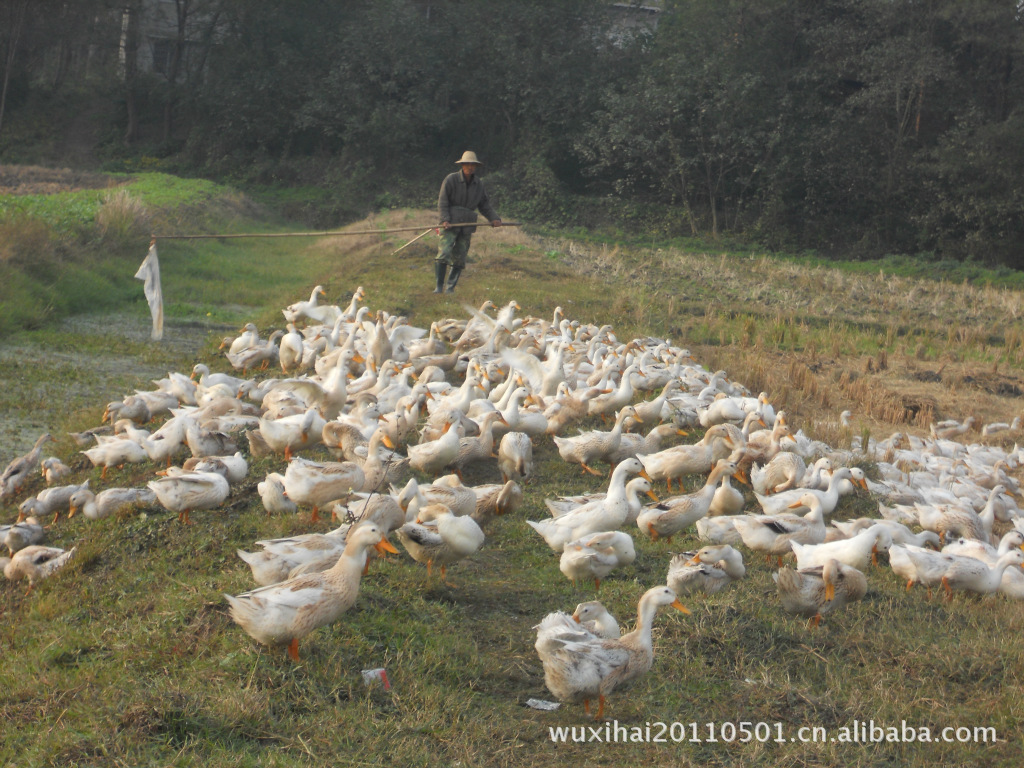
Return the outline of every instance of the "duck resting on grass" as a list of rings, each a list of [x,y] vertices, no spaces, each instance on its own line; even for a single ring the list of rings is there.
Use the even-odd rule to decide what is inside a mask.
[[[832,559],[823,565],[808,569],[795,570],[788,568],[782,568],[772,576],[778,587],[784,610],[788,613],[809,618],[813,626],[817,626],[824,615],[863,598],[867,590],[867,579],[861,571]]]
[[[544,668],[546,686],[562,702],[583,703],[585,712],[590,715],[590,702],[597,698],[599,704],[595,719],[602,719],[607,695],[634,682],[652,668],[654,658],[652,626],[655,615],[663,606],[671,606],[685,613],[690,613],[667,585],[649,589],[639,600],[636,630],[617,639],[604,638],[594,634],[563,612],[550,613],[537,627],[536,649]]]

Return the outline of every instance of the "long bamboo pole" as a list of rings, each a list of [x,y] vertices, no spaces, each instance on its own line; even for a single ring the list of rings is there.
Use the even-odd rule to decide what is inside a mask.
[[[302,237],[346,236],[367,235],[373,235],[424,230],[424,225],[371,230],[273,233],[214,234],[182,235],[162,235],[152,234],[152,240],[183,239],[212,239],[247,238]],[[473,226],[487,227],[488,223],[471,222],[473,223],[464,223],[450,224],[450,228]],[[503,227],[523,226],[521,222],[502,222]],[[431,225],[427,230],[435,228],[441,225]]]

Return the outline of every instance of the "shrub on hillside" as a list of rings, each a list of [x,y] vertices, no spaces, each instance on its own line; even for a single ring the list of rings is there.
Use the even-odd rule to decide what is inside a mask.
[[[55,245],[52,229],[44,222],[20,212],[14,212],[0,219],[0,263],[9,264],[16,267],[23,268],[44,262],[48,263],[53,261],[55,254]]]
[[[149,212],[144,204],[124,189],[119,189],[104,196],[102,203],[96,214],[96,222],[101,239],[107,244],[115,248],[136,244],[149,233],[151,220]]]

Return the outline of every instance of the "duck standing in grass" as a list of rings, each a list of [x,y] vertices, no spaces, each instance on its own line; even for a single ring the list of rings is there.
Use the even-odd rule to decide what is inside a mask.
[[[685,613],[690,613],[667,585],[649,589],[639,600],[636,630],[617,639],[603,638],[588,631],[578,622],[561,612],[549,614],[539,625],[535,646],[544,668],[546,686],[562,702],[583,703],[586,714],[590,714],[590,702],[597,698],[599,703],[596,718],[602,719],[607,696],[617,689],[627,686],[651,669],[654,658],[652,628],[654,617],[662,606],[671,606]]]
[[[359,466],[351,462],[315,462],[296,457],[289,462],[284,473],[284,487],[288,498],[299,505],[312,507],[311,522],[319,522],[319,509],[329,502],[348,497],[352,492],[362,490],[365,482],[364,474]]]
[[[663,538],[668,540],[699,520],[707,516],[722,477],[735,474],[738,466],[733,462],[724,459],[719,461],[711,471],[703,488],[694,493],[670,498],[644,508],[637,517],[636,522],[639,529],[652,540]]]
[[[158,502],[167,510],[178,513],[178,521],[187,524],[191,524],[190,515],[191,511],[218,508],[230,493],[228,481],[223,475],[212,472],[188,472],[172,468],[166,476],[150,482],[146,485],[155,495]]]
[[[98,493],[93,493],[88,487],[83,487],[72,495],[68,502],[69,511],[68,520],[80,510],[87,519],[96,520],[107,517],[123,507],[136,507],[154,503],[158,500],[150,488],[123,488],[119,487],[106,489]]]
[[[442,504],[429,504],[419,510],[418,522],[405,524],[397,530],[397,534],[408,552],[415,561],[426,564],[429,577],[435,564],[440,566],[442,581],[446,578],[447,566],[477,552],[484,543],[485,536],[478,524],[470,516],[456,516]]]
[[[0,476],[0,503],[13,496],[35,471],[39,468],[43,444],[48,441],[56,442],[48,432],[38,438],[30,451],[22,456],[11,461]]]
[[[334,622],[355,604],[369,549],[376,548],[380,551],[397,552],[387,541],[382,530],[374,523],[364,523],[349,534],[344,552],[333,567],[323,572],[306,574],[236,596],[225,595],[229,603],[232,619],[258,642],[273,646],[287,646],[290,657],[299,662],[298,646],[301,639],[317,628]]]
[[[627,416],[635,416],[635,411],[632,406],[626,406],[618,412],[613,429],[607,432],[593,430],[573,437],[564,438],[554,435],[553,439],[562,459],[568,462],[580,464],[584,471],[599,476],[604,476],[601,472],[588,465],[598,460],[607,461],[611,454],[618,450],[621,440],[623,422]]]
[[[638,459],[630,458],[620,463],[613,471],[606,496],[589,502],[555,518],[538,521],[526,521],[528,525],[538,532],[555,552],[561,553],[566,543],[586,535],[600,532],[616,530],[623,525],[629,513],[629,504],[626,492],[626,478],[631,474],[644,473],[643,467]]]

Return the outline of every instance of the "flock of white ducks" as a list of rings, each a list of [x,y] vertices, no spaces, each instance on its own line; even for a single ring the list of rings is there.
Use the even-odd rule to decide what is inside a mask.
[[[411,558],[446,580],[448,567],[479,552],[492,517],[515,510],[534,471],[533,447],[549,438],[560,457],[587,473],[611,477],[604,491],[546,500],[551,517],[527,522],[559,557],[559,570],[576,585],[599,583],[637,558],[631,527],[657,542],[693,533],[708,546],[666,559],[666,585],[651,586],[639,600],[636,630],[620,637],[618,622],[598,601],[583,602],[572,615],[553,611],[537,625],[536,647],[550,692],[564,702],[597,702],[601,718],[607,696],[643,675],[653,664],[652,622],[661,606],[683,608],[676,595],[717,592],[746,577],[742,549],[797,561],[774,574],[784,611],[814,620],[865,596],[872,561],[887,551],[892,569],[908,583],[1024,598],[1024,528],[1015,499],[1020,451],[960,442],[975,422],[936,425],[927,441],[901,434],[842,452],[795,432],[763,393],[755,398],[721,371],[707,372],[683,349],[650,337],[620,344],[609,326],[595,327],[568,319],[559,307],[550,321],[517,317],[518,303],[467,308],[468,319],[434,321],[427,330],[381,310],[371,314],[360,286],[347,309],[319,303],[325,289],[317,285],[308,298],[284,309],[288,329],[263,339],[253,323],[221,345],[237,376],[197,364],[190,375],[172,372],[151,391],[139,391],[107,406],[102,426],[73,436],[104,481],[108,467],[149,462],[161,471],[142,488],[90,489],[89,481],[63,486],[73,472],[56,457],[42,457],[47,434],[0,476],[0,502],[19,501],[19,521],[0,528],[11,556],[2,561],[7,577],[36,583],[66,564],[75,551],[45,547],[43,517],[63,512],[100,520],[122,509],[162,506],[188,525],[195,511],[219,509],[248,474],[251,458],[273,456],[285,462],[255,485],[268,515],[292,515],[308,509],[313,524],[324,511],[342,522],[333,530],[257,542],[238,552],[259,588],[227,598],[232,618],[259,643],[285,647],[297,661],[299,641],[352,608],[371,559],[394,549],[387,539],[394,532]],[[879,498],[879,517],[828,524],[842,497],[860,488]],[[493,465],[502,482],[467,487],[462,474],[472,465]],[[881,479],[872,482],[853,463],[860,458],[876,463]],[[49,487],[31,496],[23,490],[37,472]],[[706,430],[697,442],[664,445],[700,427]],[[733,482],[750,476],[756,505]],[[253,369],[277,365],[283,376],[252,376]],[[653,489],[663,483],[669,496],[659,501]],[[683,480],[703,478],[688,495]],[[592,429],[569,434],[589,418]]]

